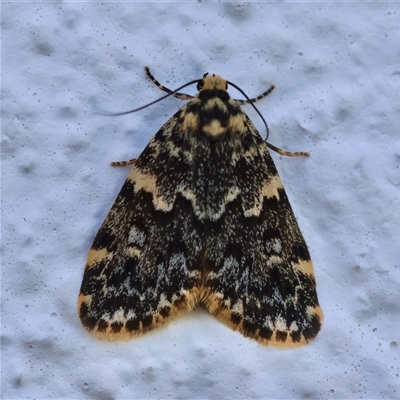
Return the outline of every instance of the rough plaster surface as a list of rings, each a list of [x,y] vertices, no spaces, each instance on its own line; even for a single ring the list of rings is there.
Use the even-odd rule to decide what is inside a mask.
[[[400,45],[400,3],[334,3],[84,2],[2,2],[2,270],[1,390],[3,399],[243,398],[316,399],[400,398],[400,192]],[[164,121],[183,103],[171,98],[138,113],[120,117],[103,117],[97,111],[128,111],[162,95],[144,76],[143,65],[149,65],[158,79],[172,89],[207,72],[216,72],[243,88],[250,96],[258,95],[274,82],[275,92],[257,105],[269,123],[271,143],[285,149],[311,151],[310,159],[290,159],[273,155],[313,257],[325,324],[316,341],[303,349],[285,351],[264,347],[229,330],[200,309],[143,338],[124,343],[99,342],[84,331],[76,315],[76,301],[88,248],[130,169],[109,167],[109,162],[136,157]],[[249,106],[247,110],[261,131],[263,124]]]

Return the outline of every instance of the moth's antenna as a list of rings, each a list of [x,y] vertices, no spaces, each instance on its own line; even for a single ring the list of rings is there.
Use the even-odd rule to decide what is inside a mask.
[[[263,116],[256,106],[255,107],[254,103],[244,91],[239,87],[233,83],[229,81],[227,81],[227,84],[230,85],[236,89],[246,98],[248,102],[255,110],[258,114],[262,120],[266,128],[266,136],[265,141],[267,141],[269,134],[269,129],[267,124]]]
[[[175,90],[174,90],[158,99],[138,108],[129,111],[117,113],[102,113],[102,115],[109,116],[118,116],[125,115],[139,111],[148,107],[171,96],[172,96],[180,90],[186,87],[196,83],[198,83],[203,80],[201,79],[198,79],[191,81],[179,87]]]
[[[268,94],[273,90],[275,86],[273,84],[269,90],[260,96],[254,99],[250,99],[246,93],[239,87],[231,82],[227,81],[228,85],[232,86],[245,96],[246,100],[246,104],[251,104],[258,114],[264,123],[267,132],[265,140],[267,147],[281,155],[286,156],[294,157],[298,156],[302,156],[309,157],[309,152],[289,152],[281,149],[267,142],[269,134],[269,129],[267,124],[263,116],[254,104],[254,102],[264,97]]]

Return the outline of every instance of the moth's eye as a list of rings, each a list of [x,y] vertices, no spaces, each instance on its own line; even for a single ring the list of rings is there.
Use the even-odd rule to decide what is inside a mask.
[[[208,72],[204,74],[203,77],[204,78],[208,76],[210,74]]]
[[[228,88],[228,83],[226,82],[225,86],[225,90],[229,89]]]
[[[204,80],[200,80],[197,85],[197,90],[200,91],[204,86]]]

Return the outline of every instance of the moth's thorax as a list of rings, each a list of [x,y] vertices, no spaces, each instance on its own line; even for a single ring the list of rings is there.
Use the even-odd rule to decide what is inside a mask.
[[[201,133],[212,141],[217,141],[221,140],[227,135],[234,137],[240,136],[245,129],[245,115],[236,101],[232,99],[227,91],[227,82],[218,76],[208,76],[203,79],[202,85],[196,97],[187,104],[182,110],[183,125],[187,132],[191,132]]]

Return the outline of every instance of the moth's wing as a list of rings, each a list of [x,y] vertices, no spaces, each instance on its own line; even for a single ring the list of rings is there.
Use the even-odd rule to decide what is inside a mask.
[[[189,169],[180,153],[178,144],[170,141],[171,132],[177,122],[171,119],[157,134],[136,161],[114,204],[96,236],[88,256],[78,302],[78,313],[85,328],[100,339],[117,340],[134,337],[164,324],[174,317],[195,307],[198,297],[200,274],[199,269],[202,247],[202,238],[192,233],[198,230],[190,203],[177,193],[177,189],[182,179],[189,179],[181,174]],[[170,152],[176,150],[175,155],[171,161]],[[175,133],[179,142],[179,132]],[[183,171],[180,175],[177,171]]]
[[[275,166],[265,144],[256,139],[248,148],[253,157],[240,157],[232,179],[238,187],[241,194],[225,206],[225,212],[220,219],[210,226],[211,231],[207,245],[209,257],[209,271],[202,295],[203,301],[210,312],[226,325],[263,344],[281,347],[294,347],[304,345],[315,338],[321,327],[323,315],[318,303],[314,273],[309,253]]]

